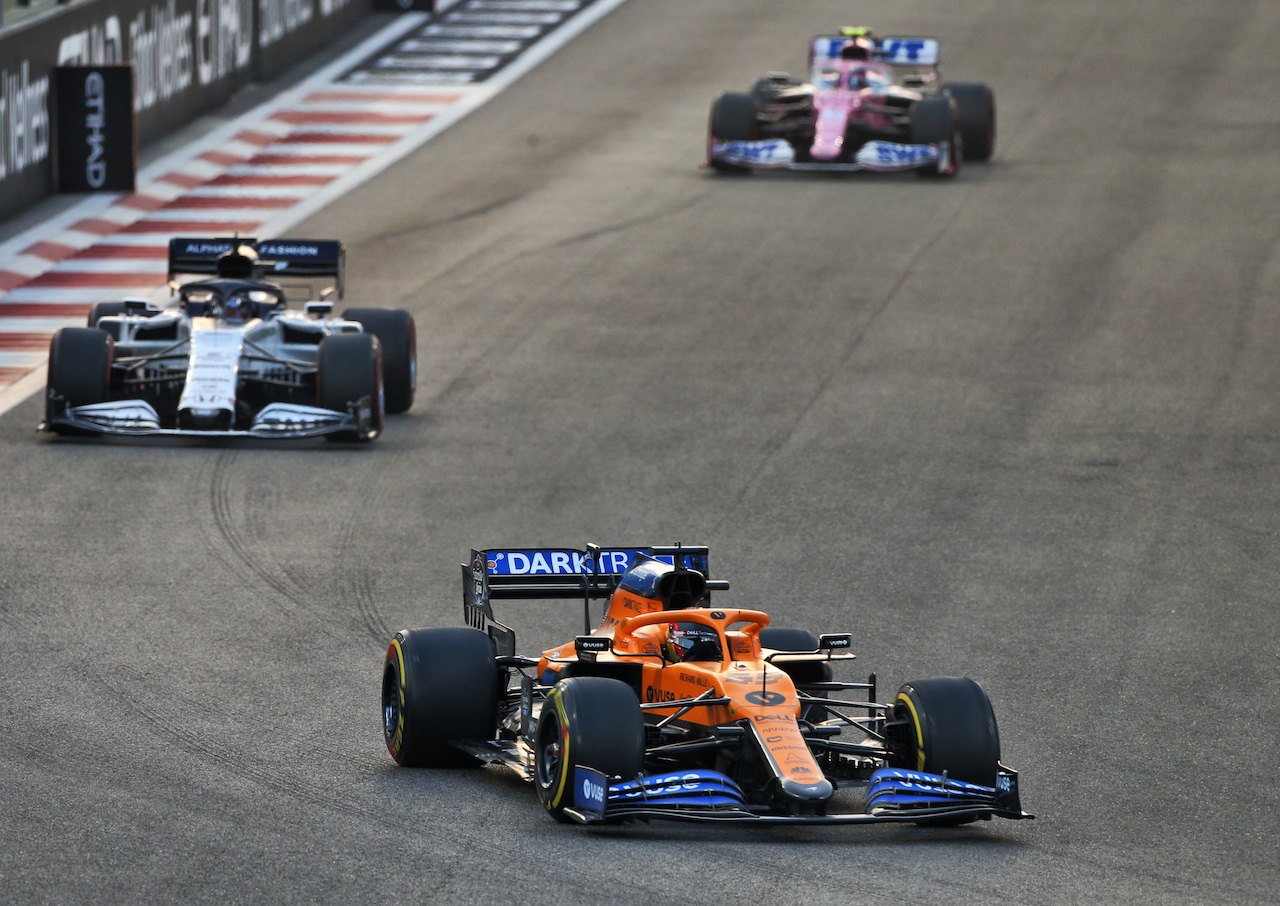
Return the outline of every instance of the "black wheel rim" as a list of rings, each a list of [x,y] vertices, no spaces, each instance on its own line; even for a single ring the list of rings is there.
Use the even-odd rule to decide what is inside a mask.
[[[539,786],[545,791],[553,788],[561,774],[562,744],[562,730],[558,715],[550,703],[546,703],[538,725],[538,735],[536,756],[536,773]]]
[[[400,694],[398,679],[394,664],[389,662],[384,671],[384,677],[382,687],[382,701],[384,720],[384,738],[389,744],[394,737],[400,720]]]
[[[886,738],[890,755],[890,765],[915,770],[917,763],[917,747],[910,714],[904,706],[895,703],[890,713],[890,725],[886,729]]]

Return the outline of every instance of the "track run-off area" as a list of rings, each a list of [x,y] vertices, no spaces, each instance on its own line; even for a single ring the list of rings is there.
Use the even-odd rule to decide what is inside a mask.
[[[338,191],[312,185],[293,221],[263,216],[256,229],[347,243],[347,303],[409,308],[418,322],[418,401],[372,445],[61,440],[39,435],[40,393],[13,401],[0,418],[0,902],[719,904],[732,900],[806,904],[1266,904],[1280,887],[1279,700],[1280,250],[1280,7],[1266,0],[1138,2],[626,0],[422,142]],[[594,829],[555,825],[526,784],[504,769],[417,771],[396,768],[381,742],[378,683],[387,640],[400,627],[462,625],[458,566],[470,548],[585,544],[707,543],[725,606],[765,609],[777,625],[854,633],[855,680],[875,671],[882,695],[925,676],[970,675],[989,692],[1030,820],[954,828],[874,827],[759,829],[655,823]],[[940,38],[947,77],[992,84],[1000,113],[995,159],[943,182],[898,175],[718,177],[701,166],[708,105],[723,90],[745,91],[766,70],[802,70],[808,37],[845,25]],[[580,607],[548,603],[509,605],[522,653],[563,642],[581,628]],[[439,36],[412,35],[406,18],[395,92],[436,93],[404,75]],[[51,268],[0,259],[25,282],[69,267]],[[197,197],[271,197],[244,183]]]

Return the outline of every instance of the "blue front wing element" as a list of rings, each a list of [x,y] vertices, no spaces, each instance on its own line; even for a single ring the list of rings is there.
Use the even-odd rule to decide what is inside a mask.
[[[1034,817],[1020,810],[1016,772],[999,767],[996,788],[951,780],[943,776],[892,768],[881,769],[872,774],[867,789],[867,811],[839,814],[759,814],[751,809],[741,788],[730,778],[715,771],[700,769],[677,771],[608,784],[603,804],[595,785],[604,781],[603,775],[579,766],[579,775],[591,778],[576,797],[579,808],[567,810],[568,815],[583,823],[657,819],[685,821],[740,821],[775,824],[844,824],[989,818],[994,815],[1013,819]]]
[[[874,772],[868,790],[868,810],[874,814],[931,809],[982,808],[997,810],[1000,792],[994,788],[949,779],[944,776],[900,769],[887,768]]]
[[[746,800],[741,790],[733,780],[715,771],[697,769],[644,777],[632,781],[610,785],[605,813],[613,817],[620,817],[632,810],[668,809],[673,810],[746,810]]]

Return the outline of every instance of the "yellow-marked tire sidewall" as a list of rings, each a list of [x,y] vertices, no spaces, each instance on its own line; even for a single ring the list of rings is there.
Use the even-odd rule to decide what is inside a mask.
[[[561,688],[556,687],[549,696],[546,704],[553,705],[558,719],[561,739],[560,772],[554,787],[554,795],[545,802],[549,810],[560,808],[569,786],[570,780],[569,776],[571,762],[569,724]]]
[[[994,712],[984,690],[976,681],[965,677],[934,677],[905,684],[894,699],[895,715],[906,724],[902,739],[901,766],[990,787],[995,785],[999,759],[999,739]]]
[[[569,813],[577,804],[578,765],[608,776],[633,778],[641,772],[644,764],[644,720],[635,689],[621,680],[596,676],[573,676],[565,679],[548,691],[542,709],[536,734],[535,771],[538,796],[552,816],[561,821],[574,820]],[[555,746],[552,758],[545,757]]]
[[[924,771],[926,758],[922,726],[916,708],[908,696],[899,691],[895,699],[895,711],[900,704],[904,707],[910,719],[912,731],[912,743],[914,751],[914,769],[918,771]]]
[[[491,642],[485,634],[474,629],[446,627],[403,630],[394,637],[384,660],[382,691],[384,741],[399,765],[410,767],[471,767],[480,762],[452,744],[454,740],[492,739],[496,733],[496,719],[500,676],[493,658]],[[398,721],[388,734],[386,708],[399,707]]]

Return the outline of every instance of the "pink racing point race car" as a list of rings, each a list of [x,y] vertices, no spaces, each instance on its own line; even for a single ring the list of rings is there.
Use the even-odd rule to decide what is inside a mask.
[[[721,173],[739,173],[757,169],[841,171],[916,171],[920,176],[954,177],[964,161],[987,161],[994,151],[996,123],[994,92],[987,84],[971,82],[941,83],[940,41],[927,37],[876,37],[864,28],[848,28],[838,35],[815,36],[810,42],[810,81],[802,82],[785,73],[770,73],[760,79],[750,93],[724,93],[711,107],[707,146],[707,164]]]

